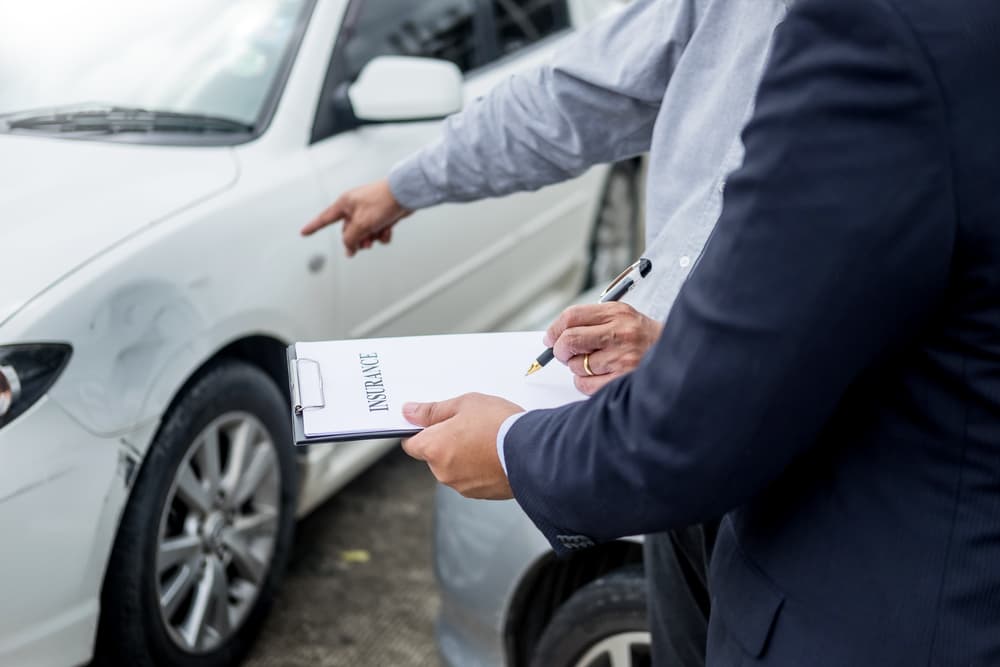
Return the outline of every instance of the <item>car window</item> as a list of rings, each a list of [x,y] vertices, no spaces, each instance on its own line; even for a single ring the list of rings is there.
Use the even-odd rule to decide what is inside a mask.
[[[362,68],[375,57],[385,55],[402,55],[443,59],[453,62],[464,72],[478,66],[475,35],[476,0],[367,0],[359,4],[356,16],[347,34],[342,36],[342,59],[348,80],[356,79]]]
[[[18,2],[0,5],[0,25],[4,25],[0,46],[0,114],[73,109],[78,107],[125,108],[215,116],[252,124],[262,120],[275,87],[295,49],[313,3],[303,0],[149,0],[123,3],[118,0],[93,0],[83,3]]]
[[[570,16],[567,0],[493,0],[493,5],[496,36],[499,55],[507,55],[547,37],[570,27]]]

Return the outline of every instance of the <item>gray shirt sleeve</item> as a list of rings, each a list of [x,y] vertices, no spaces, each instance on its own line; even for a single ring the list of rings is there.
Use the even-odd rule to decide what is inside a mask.
[[[584,29],[548,65],[513,76],[445,122],[442,138],[394,167],[388,180],[395,196],[404,207],[415,210],[447,201],[466,201],[535,189],[579,175],[592,165],[637,155],[648,150],[657,113],[673,71],[696,23],[696,0],[638,0],[619,12]]]

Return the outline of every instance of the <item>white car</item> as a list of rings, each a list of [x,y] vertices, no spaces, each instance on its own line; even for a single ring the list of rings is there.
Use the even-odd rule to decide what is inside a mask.
[[[545,61],[575,25],[589,19],[610,3],[556,0],[351,0],[177,0],[34,3],[25,0],[0,7],[0,403],[0,665],[65,667],[89,662],[135,665],[231,665],[245,653],[261,624],[284,566],[296,515],[303,515],[394,444],[344,444],[297,451],[290,445],[284,346],[295,340],[512,328],[532,320],[531,310],[568,300],[589,278],[600,281],[631,260],[639,246],[634,165],[595,169],[577,180],[535,193],[419,213],[399,228],[391,245],[346,260],[336,231],[301,239],[296,231],[344,189],[384,176],[392,164],[435,137],[440,119],[515,71]]]

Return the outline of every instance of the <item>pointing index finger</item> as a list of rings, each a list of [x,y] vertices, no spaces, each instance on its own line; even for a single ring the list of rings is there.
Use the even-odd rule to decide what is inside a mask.
[[[302,228],[301,232],[303,236],[308,236],[331,224],[335,223],[344,219],[346,212],[342,200],[338,199],[337,201],[321,213],[304,227]]]

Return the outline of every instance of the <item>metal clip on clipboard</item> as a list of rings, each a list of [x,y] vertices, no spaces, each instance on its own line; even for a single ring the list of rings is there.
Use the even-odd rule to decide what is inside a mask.
[[[312,409],[317,409],[325,407],[324,391],[320,364],[314,360],[303,358],[291,358],[290,363],[290,377],[294,402],[293,408],[296,415],[302,415],[305,410]]]

